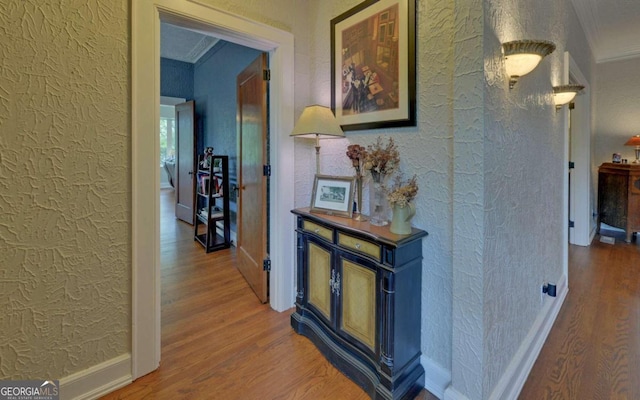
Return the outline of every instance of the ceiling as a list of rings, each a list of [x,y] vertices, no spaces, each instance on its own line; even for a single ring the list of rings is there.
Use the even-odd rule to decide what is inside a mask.
[[[573,4],[597,63],[631,58],[640,57],[640,0],[571,0]],[[194,63],[212,47],[219,39],[166,23],[161,23],[161,57],[187,62]]]
[[[572,0],[573,4],[597,63],[640,57],[640,0]]]
[[[163,22],[161,25],[161,57],[190,63],[194,63],[208,51],[212,47],[217,43],[219,39]]]

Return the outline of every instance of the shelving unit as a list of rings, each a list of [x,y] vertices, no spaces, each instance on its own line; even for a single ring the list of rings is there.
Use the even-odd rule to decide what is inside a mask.
[[[208,168],[201,167],[205,156],[201,155],[198,158],[198,167],[195,181],[196,189],[196,203],[194,219],[194,239],[203,245],[207,253],[218,250],[229,248],[231,244],[230,235],[228,164],[228,156],[222,155],[212,155]]]

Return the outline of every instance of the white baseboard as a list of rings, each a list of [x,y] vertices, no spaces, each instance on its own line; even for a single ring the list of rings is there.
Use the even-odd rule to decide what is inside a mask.
[[[423,355],[422,355],[420,360],[425,372],[425,389],[427,390],[439,399],[443,399],[446,388],[451,384],[451,372]]]
[[[469,398],[464,395],[456,390],[451,386],[450,386],[446,389],[443,400],[469,400]]]
[[[529,332],[504,373],[494,388],[489,399],[517,399],[538,356],[555,321],[568,292],[567,278],[565,274],[557,285],[556,293],[558,293],[556,298],[545,296],[544,304],[542,309]]]
[[[60,379],[60,398],[63,400],[83,400],[96,399],[104,395],[132,383],[131,364],[131,355],[127,353],[87,369]]]

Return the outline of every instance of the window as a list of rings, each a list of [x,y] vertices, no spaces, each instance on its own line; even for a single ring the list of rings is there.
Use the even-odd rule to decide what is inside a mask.
[[[176,141],[175,134],[175,107],[168,105],[160,105],[160,130],[159,134],[160,142],[160,166],[162,167],[165,161],[173,161],[175,158]]]

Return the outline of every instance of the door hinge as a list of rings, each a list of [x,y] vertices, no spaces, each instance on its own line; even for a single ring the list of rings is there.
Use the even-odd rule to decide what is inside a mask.
[[[575,222],[571,220],[569,220],[569,228],[574,228],[575,226]]]
[[[263,165],[263,176],[265,176],[270,177],[271,175],[271,165],[270,165],[266,164],[268,165]]]
[[[270,81],[270,71],[269,69],[265,69],[264,71],[263,69],[263,80],[268,81]]]
[[[575,163],[571,161],[569,161],[569,169],[574,169],[575,167]]]
[[[263,260],[263,270],[266,271],[271,271],[271,262],[269,258]]]

